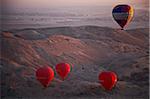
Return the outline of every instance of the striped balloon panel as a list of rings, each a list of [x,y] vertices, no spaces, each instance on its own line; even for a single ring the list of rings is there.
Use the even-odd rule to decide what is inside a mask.
[[[131,6],[129,11],[129,15],[127,25],[130,21],[131,23],[131,21],[133,18],[134,14],[134,10],[132,6]]]
[[[128,20],[128,18],[129,14],[127,13],[113,13],[113,18],[114,16],[115,20]]]
[[[113,9],[113,13],[128,12],[130,12],[128,11],[132,8],[128,5],[118,5]]]

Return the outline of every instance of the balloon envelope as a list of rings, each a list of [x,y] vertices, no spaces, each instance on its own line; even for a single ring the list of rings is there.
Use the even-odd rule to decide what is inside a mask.
[[[53,80],[54,76],[54,72],[52,68],[50,67],[42,67],[38,69],[37,69],[36,73],[36,77],[39,82],[45,87],[48,87],[49,83]]]
[[[112,12],[113,17],[114,19],[122,28],[123,29],[125,25],[127,25],[132,19],[134,14],[134,10],[133,7],[132,7],[128,5],[118,5],[115,7],[114,8]]]
[[[99,74],[99,78],[100,82],[105,89],[107,90],[111,90],[115,85],[117,81],[117,75],[113,72],[103,72]]]
[[[71,66],[67,63],[59,63],[61,64],[57,64],[56,67],[56,71],[62,79],[63,80],[64,80],[66,76],[67,76],[70,71]]]

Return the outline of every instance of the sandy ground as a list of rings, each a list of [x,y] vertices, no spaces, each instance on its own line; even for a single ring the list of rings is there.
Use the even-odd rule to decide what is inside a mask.
[[[0,37],[2,42],[2,48],[1,46],[2,53],[0,57],[1,59],[1,65],[0,67],[2,71],[1,82],[1,95],[3,99],[148,99],[149,92],[148,88],[149,82],[148,80],[149,76],[149,63],[148,36],[149,29],[145,28],[141,28],[121,31],[122,30],[105,27],[89,26],[82,26],[78,27],[68,27],[52,28],[30,29],[18,30],[3,32]],[[43,89],[39,82],[35,78],[35,72],[37,68],[46,65],[50,66],[54,69],[56,64],[60,62],[67,62],[72,65],[73,69],[65,81],[61,81],[57,74],[55,74],[55,79],[51,83],[47,89]],[[99,84],[98,77],[99,73],[106,70],[111,71],[115,71],[118,76],[118,81],[116,86],[109,92],[104,90],[102,86]]]

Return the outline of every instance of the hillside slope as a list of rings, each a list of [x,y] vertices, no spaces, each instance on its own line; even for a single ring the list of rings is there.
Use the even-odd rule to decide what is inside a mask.
[[[45,97],[46,99],[50,99],[47,97],[55,97],[51,99],[60,99],[60,97],[66,99],[65,97],[70,97],[70,99],[76,99],[80,97],[92,99],[96,99],[100,97],[105,99],[110,97],[113,99],[135,99],[139,98],[144,99],[148,99],[148,82],[149,68],[148,57],[149,53],[148,46],[148,29],[136,29],[124,31],[105,27],[89,26],[83,26],[79,27],[68,27],[36,29],[30,29],[18,30],[3,32],[0,37],[2,42],[1,49],[2,53],[0,57],[1,59],[1,63],[2,77],[1,82],[2,92],[2,96],[7,99],[9,97],[22,97],[27,98],[29,97],[35,99],[35,97]],[[42,88],[35,78],[35,70],[40,67],[47,65],[55,69],[55,65],[60,62],[67,62],[71,64],[73,68],[73,70],[68,77],[63,83],[59,78],[57,74],[54,80],[47,90],[43,90]],[[110,70],[116,72],[119,78],[117,85],[112,92],[107,92],[102,89],[99,84],[97,78],[99,73],[104,70]]]

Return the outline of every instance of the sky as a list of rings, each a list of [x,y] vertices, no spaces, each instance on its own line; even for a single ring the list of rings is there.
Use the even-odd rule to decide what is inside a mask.
[[[120,3],[124,3],[136,5],[140,5],[143,6],[148,5],[148,1],[150,0],[2,0],[2,2],[5,6],[7,5],[9,7],[52,7],[56,6],[54,7],[65,6],[87,6],[91,5],[89,6],[100,5],[114,5]]]

